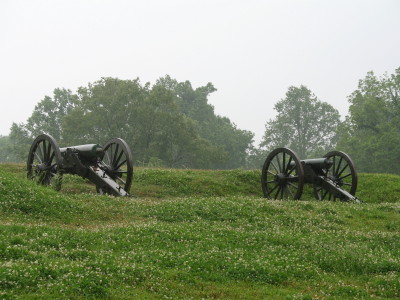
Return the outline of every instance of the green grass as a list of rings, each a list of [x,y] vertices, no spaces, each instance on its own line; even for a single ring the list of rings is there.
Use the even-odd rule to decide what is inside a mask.
[[[25,179],[23,165],[0,165],[0,298],[40,299],[57,298],[80,299],[100,298],[111,299],[187,299],[191,298],[252,299],[395,299],[400,297],[400,200],[400,176],[378,174],[360,174],[358,196],[364,200],[364,204],[320,201],[305,198],[301,201],[272,201],[261,198],[259,171],[227,171],[144,169],[136,169],[132,192],[135,198],[118,198],[96,195],[94,186],[76,176],[66,176],[62,190],[58,193],[46,187],[38,186]]]
[[[262,193],[260,180],[261,174],[261,170],[225,170],[221,171],[199,170],[167,169],[153,168],[134,168],[133,183],[130,191],[133,196],[139,198],[145,197],[163,199],[163,198],[195,196],[205,197],[216,196],[247,196],[262,197]],[[366,203],[379,203],[384,202],[395,203],[400,201],[400,176],[391,174],[368,174],[363,173],[359,174],[358,186],[356,196]],[[94,185],[78,176],[64,175],[63,183],[61,193],[66,195],[86,193],[93,194],[97,194]],[[20,178],[26,178],[25,165],[19,164],[4,164],[0,167],[5,171],[13,174]],[[303,193],[302,200],[308,200],[313,198],[312,188],[310,185],[306,185]]]

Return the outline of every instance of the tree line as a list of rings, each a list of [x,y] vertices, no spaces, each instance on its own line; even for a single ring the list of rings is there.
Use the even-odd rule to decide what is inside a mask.
[[[285,97],[275,104],[276,117],[266,122],[264,135],[260,145],[254,146],[254,133],[239,128],[227,117],[216,115],[213,107],[208,101],[208,96],[217,90],[212,83],[194,89],[189,81],[179,82],[169,76],[162,77],[152,85],[148,83],[142,84],[139,79],[123,80],[116,78],[104,78],[80,88],[74,93],[68,89],[56,88],[51,96],[45,96],[36,106],[26,123],[12,124],[9,136],[0,138],[0,161],[25,161],[32,140],[41,133],[51,134],[63,146],[97,142],[101,144],[113,137],[120,137],[127,141],[133,152],[136,165],[182,168],[230,169],[235,168],[260,168],[268,152],[277,147],[288,147],[297,152],[301,158],[319,157],[331,150],[336,149],[348,153],[356,163],[359,171],[368,172],[384,172],[400,174],[400,165],[395,163],[398,159],[400,146],[400,67],[393,74],[377,77],[372,71],[359,81],[358,87],[348,98],[350,106],[348,115],[342,121],[338,111],[332,105],[320,100],[305,86],[289,87]]]
[[[102,144],[114,137],[123,138],[132,149],[136,165],[148,165],[181,168],[195,168],[228,169],[242,167],[245,163],[247,151],[252,145],[253,133],[240,129],[227,118],[216,115],[213,106],[208,103],[208,96],[216,90],[211,83],[194,89],[189,81],[180,82],[168,76],[161,78],[152,86],[148,83],[142,84],[139,79],[131,80],[122,80],[115,78],[103,78],[85,87],[79,87],[76,93],[66,89],[55,89],[52,97],[46,96],[36,105],[32,114],[25,123],[12,125],[9,137],[12,151],[19,158],[25,160],[30,145],[34,137],[42,133],[50,134],[63,146],[91,143]]]

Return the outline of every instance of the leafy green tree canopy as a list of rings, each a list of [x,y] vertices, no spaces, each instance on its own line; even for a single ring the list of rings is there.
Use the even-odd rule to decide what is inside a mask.
[[[287,147],[298,153],[301,159],[321,155],[335,146],[336,138],[336,130],[340,122],[340,116],[337,110],[327,103],[318,100],[312,92],[303,85],[299,87],[290,86],[288,90],[285,98],[276,103],[274,107],[278,115],[266,123],[264,136],[260,146],[264,147],[269,151],[279,147]]]
[[[182,82],[178,82],[167,75],[157,81],[156,85],[160,85],[169,90],[175,95],[175,101],[179,106],[180,112],[195,122],[196,129],[202,139],[209,141],[210,145],[214,145],[213,154],[219,153],[218,159],[213,159],[212,168],[219,169],[234,168],[245,167],[249,149],[253,147],[253,142],[254,134],[249,131],[240,129],[226,117],[219,116],[215,114],[213,106],[207,101],[210,94],[216,91],[216,89],[211,82],[204,86],[194,89],[189,81]]]
[[[1,163],[6,162],[14,162],[18,161],[16,155],[17,154],[13,151],[11,142],[9,136],[4,136],[0,135],[0,161]]]
[[[57,140],[62,140],[62,119],[72,110],[78,98],[69,90],[56,88],[53,93],[53,97],[45,96],[35,107],[34,111],[27,121],[26,126],[27,131],[33,136],[36,136],[42,133],[50,134]]]
[[[338,144],[340,148],[349,153],[356,162],[360,171],[369,172],[395,173],[400,174],[400,164],[392,162],[400,157],[400,67],[391,75],[386,74],[379,78],[372,72],[368,72],[365,78],[359,81],[358,89],[351,94],[348,99],[350,104],[349,113],[345,121],[339,130],[339,140]]]
[[[121,80],[117,78],[103,78],[78,89],[75,95],[65,89],[55,89],[53,97],[46,96],[36,107],[26,124],[13,125],[10,136],[23,157],[22,148],[29,148],[26,143],[42,133],[50,134],[63,146],[90,143],[103,143],[114,137],[120,137],[127,141],[133,151],[136,164],[143,165],[161,165],[171,167],[212,168],[234,168],[243,166],[246,160],[247,151],[251,145],[253,136],[251,132],[238,129],[228,118],[215,115],[213,106],[208,103],[208,95],[216,90],[210,82],[205,86],[193,89],[189,81],[179,82],[168,76],[161,78],[152,86],[148,83],[142,85],[138,79],[130,80]]]

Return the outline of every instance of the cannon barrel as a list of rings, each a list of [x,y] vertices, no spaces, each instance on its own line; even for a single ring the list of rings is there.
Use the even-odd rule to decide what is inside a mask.
[[[314,159],[308,159],[302,160],[303,164],[305,165],[309,165],[314,168],[321,169],[328,169],[332,166],[333,162],[330,159],[326,158],[316,158]]]
[[[321,169],[329,169],[332,165],[333,164],[332,160],[331,160],[327,158],[317,158],[313,159],[309,159],[301,160],[302,164],[305,165],[311,166],[312,168]],[[295,161],[292,161],[290,164],[291,167],[295,166]]]
[[[71,149],[73,152],[77,152],[80,157],[85,158],[91,159],[98,158],[102,159],[104,155],[104,151],[103,147],[98,144],[86,144],[84,145],[79,145],[60,148],[60,151],[62,155],[67,152],[67,149]]]

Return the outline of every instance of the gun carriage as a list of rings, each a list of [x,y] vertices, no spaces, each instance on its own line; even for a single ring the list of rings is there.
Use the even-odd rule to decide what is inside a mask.
[[[132,154],[129,147],[125,141],[119,138],[114,138],[105,143],[103,147],[98,144],[90,144],[73,146],[60,148],[55,140],[51,135],[43,134],[37,137],[33,142],[30,148],[27,164],[27,177],[43,185],[48,185],[52,186],[58,191],[61,187],[63,174],[75,174],[90,180],[96,187],[97,192],[101,194],[108,194],[116,196],[128,196],[132,181],[133,169],[133,165]]]
[[[303,192],[304,183],[312,184],[314,195],[317,200],[324,200],[359,201],[355,196],[358,178],[355,166],[352,160],[346,153],[338,151],[333,151],[328,153],[321,158],[300,160],[297,154],[293,151],[287,148],[277,148],[268,155],[263,166],[261,180],[264,197],[272,199],[291,199],[295,200],[300,199]]]

